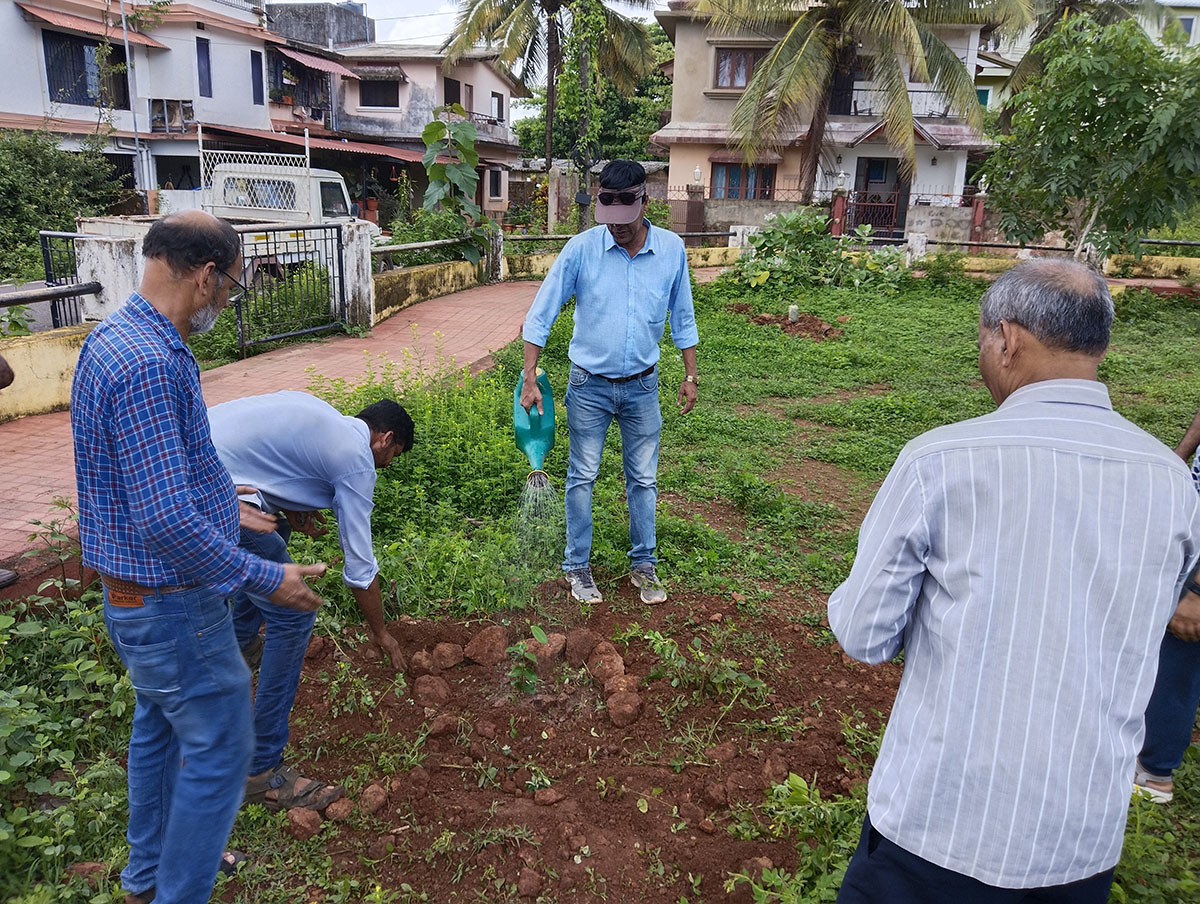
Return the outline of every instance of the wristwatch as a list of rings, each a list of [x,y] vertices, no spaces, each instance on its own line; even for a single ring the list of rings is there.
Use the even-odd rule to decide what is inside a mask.
[[[698,376],[692,375],[685,375],[684,382],[691,383],[698,386]]]

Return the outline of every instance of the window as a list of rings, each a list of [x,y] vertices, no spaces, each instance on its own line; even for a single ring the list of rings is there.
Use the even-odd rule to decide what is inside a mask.
[[[738,164],[714,164],[712,170],[712,198],[717,199],[768,199],[772,197],[776,171],[776,165],[765,165],[749,166]]]
[[[399,80],[361,80],[360,85],[360,106],[399,108]]]
[[[349,216],[349,210],[347,206],[341,183],[323,180],[320,184],[320,191],[323,217],[344,217]]]
[[[252,101],[254,105],[264,105],[264,85],[262,52],[250,50],[250,57],[252,90]]]
[[[991,88],[977,88],[977,98],[980,105],[986,108],[989,105]]]
[[[855,59],[853,77],[855,81],[869,81],[873,78],[875,58],[871,55],[863,54],[856,54]]]
[[[1193,36],[1194,22],[1194,17],[1179,17],[1177,20],[1178,25],[1188,39],[1189,44]]]
[[[52,102],[94,106],[109,103],[114,109],[130,110],[128,83],[124,72],[113,72],[114,68],[125,64],[124,48],[114,45],[105,45],[103,51],[98,41],[77,36],[43,30],[43,45],[49,94]]]
[[[448,105],[456,103],[461,103],[461,85],[458,80],[446,77],[444,80],[444,104]]]
[[[212,98],[212,86],[210,50],[210,41],[205,38],[196,37],[197,57],[197,69],[199,84],[199,92],[200,96]]]
[[[753,76],[755,67],[768,52],[764,49],[718,48],[716,52],[716,63],[715,86],[719,88],[745,88]]]
[[[492,92],[491,97],[490,116],[498,122],[504,122],[505,118],[504,101],[504,94]]]
[[[502,177],[501,170],[497,169],[489,169],[489,198],[494,200],[502,198]]]
[[[462,103],[467,112],[474,111],[474,103],[473,86],[469,84],[462,84]]]

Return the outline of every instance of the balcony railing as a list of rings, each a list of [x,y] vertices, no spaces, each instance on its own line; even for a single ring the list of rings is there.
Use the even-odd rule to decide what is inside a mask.
[[[837,89],[832,92],[829,111],[832,115],[847,115],[880,117],[884,115],[886,100],[886,92],[880,89],[870,88],[856,88],[852,89]],[[943,92],[935,90],[910,90],[908,93],[914,116],[943,118],[956,116],[948,99]]]

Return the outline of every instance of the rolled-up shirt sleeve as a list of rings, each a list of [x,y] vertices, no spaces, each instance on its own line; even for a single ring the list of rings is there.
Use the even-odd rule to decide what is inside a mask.
[[[376,470],[360,471],[339,475],[334,487],[333,510],[337,520],[340,542],[344,557],[343,580],[347,586],[362,589],[369,587],[379,570],[373,551],[371,516],[373,509],[373,496],[377,478]]]
[[[854,658],[872,664],[885,662],[898,654],[924,579],[929,546],[929,535],[925,518],[923,493],[916,465],[902,453],[877,495],[861,527],[856,558],[848,578],[830,597],[828,605],[829,624],[845,651]]]
[[[697,345],[699,337],[695,317],[690,275],[685,248],[681,245],[679,249],[680,265],[672,287],[668,304],[672,343],[679,349],[686,349]]]
[[[579,253],[582,239],[578,236],[569,241],[555,260],[541,285],[529,310],[523,326],[522,336],[524,340],[540,347],[545,347],[552,328],[562,308],[570,298],[576,294],[576,285],[579,269]]]

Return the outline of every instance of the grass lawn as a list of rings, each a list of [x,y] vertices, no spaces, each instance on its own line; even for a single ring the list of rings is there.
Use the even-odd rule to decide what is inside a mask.
[[[327,652],[307,667],[292,725],[295,759],[340,771],[354,797],[374,782],[394,777],[389,815],[360,813],[304,842],[286,834],[287,818],[252,806],[241,813],[231,843],[256,853],[253,869],[218,889],[225,902],[519,900],[528,869],[544,883],[528,900],[718,901],[732,888],[743,900],[830,901],[858,834],[867,775],[897,674],[842,661],[823,620],[824,600],[850,570],[860,519],[901,446],[928,428],[993,410],[976,368],[976,317],[982,284],[951,276],[938,281],[902,279],[895,292],[738,285],[729,277],[696,289],[701,383],[697,410],[681,417],[673,403],[683,361],[667,341],[661,364],[664,425],[660,470],[659,557],[673,601],[652,612],[638,605],[625,584],[627,533],[617,433],[611,434],[596,487],[594,565],[606,602],[588,612],[573,608],[555,583],[557,550],[520,549],[512,523],[528,467],[511,440],[512,388],[521,364],[518,343],[497,355],[498,368],[477,376],[383,368],[356,384],[318,379],[312,389],[346,411],[388,394],[400,397],[416,421],[418,445],[380,476],[374,525],[380,567],[391,588],[386,610],[407,653],[442,637],[465,639],[487,621],[515,631],[586,626],[611,642],[643,683],[644,711],[635,727],[612,733],[598,687],[585,673],[567,669],[531,678],[518,648],[495,675],[462,673],[457,728],[439,738],[429,714],[409,705],[413,683],[366,656],[359,616],[336,568],[318,584],[327,601],[317,621]],[[2,604],[0,613],[0,901],[120,901],[116,878],[124,857],[124,756],[133,692],[105,637],[94,590],[66,604],[52,585],[44,598]],[[1195,303],[1126,293],[1118,298],[1112,347],[1100,371],[1120,412],[1173,447],[1200,404],[1195,368],[1200,322]],[[1177,777],[1176,801],[1167,809],[1134,802],[1113,900],[1177,902],[1200,897],[1200,758],[1192,754]],[[561,789],[584,808],[577,844],[531,800],[543,788]],[[541,359],[559,398],[565,388],[570,318],[563,316]],[[719,803],[699,790],[759,768],[775,778]],[[788,334],[775,320],[793,304],[830,328],[816,338]],[[292,541],[298,562],[338,556],[333,536]],[[566,464],[565,419],[559,418],[560,436],[545,466],[560,491]],[[437,804],[404,797],[406,783],[420,772]],[[81,861],[101,863],[91,885],[67,870]],[[556,722],[548,717],[557,700],[576,701]]]

